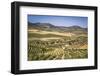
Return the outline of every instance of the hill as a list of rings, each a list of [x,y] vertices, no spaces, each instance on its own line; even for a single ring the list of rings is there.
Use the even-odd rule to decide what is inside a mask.
[[[28,22],[28,28],[30,29],[34,28],[35,29],[47,31],[53,31],[64,32],[68,32],[81,33],[87,33],[87,28],[84,28],[78,25],[73,25],[68,27],[66,26],[59,26],[48,23],[41,23],[37,22],[39,23],[34,23]]]

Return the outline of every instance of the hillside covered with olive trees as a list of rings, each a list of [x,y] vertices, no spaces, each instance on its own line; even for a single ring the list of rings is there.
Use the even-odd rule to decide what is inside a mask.
[[[69,26],[71,27],[60,26],[56,26],[52,24],[48,23],[32,23],[28,22],[28,61],[41,60],[54,60],[71,59],[81,59],[88,58],[88,48],[87,50],[88,45],[87,28],[84,28],[77,25]]]

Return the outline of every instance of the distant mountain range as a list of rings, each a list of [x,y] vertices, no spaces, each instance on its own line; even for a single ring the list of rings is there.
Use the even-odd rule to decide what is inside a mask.
[[[28,26],[29,28],[33,28],[44,29],[42,28],[46,29],[51,30],[49,29],[58,30],[66,30],[64,31],[71,30],[69,31],[78,30],[87,31],[87,28],[84,28],[77,25],[69,26],[70,27],[60,26],[56,26],[52,24],[48,23],[34,23],[28,22]]]
[[[28,25],[34,27],[44,27],[48,28],[55,27],[55,26],[49,23],[32,23],[28,22]]]

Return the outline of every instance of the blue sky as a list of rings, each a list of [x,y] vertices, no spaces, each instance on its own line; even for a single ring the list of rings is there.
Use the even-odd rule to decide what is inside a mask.
[[[67,27],[76,25],[86,28],[88,25],[88,17],[84,17],[74,16],[58,16],[44,15],[28,15],[28,21],[34,23],[40,22],[41,23],[50,23],[56,26],[66,26]]]

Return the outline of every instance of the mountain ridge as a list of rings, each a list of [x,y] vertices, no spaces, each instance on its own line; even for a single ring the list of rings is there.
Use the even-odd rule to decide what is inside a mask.
[[[87,28],[83,28],[83,27],[76,25],[65,27],[67,26],[56,26],[50,23],[39,23],[41,22],[34,23],[28,22],[28,28],[33,28],[45,30],[50,30],[55,31],[53,30],[64,31],[71,31],[69,32],[74,31],[80,30],[78,31],[85,31],[83,32],[87,31]]]

